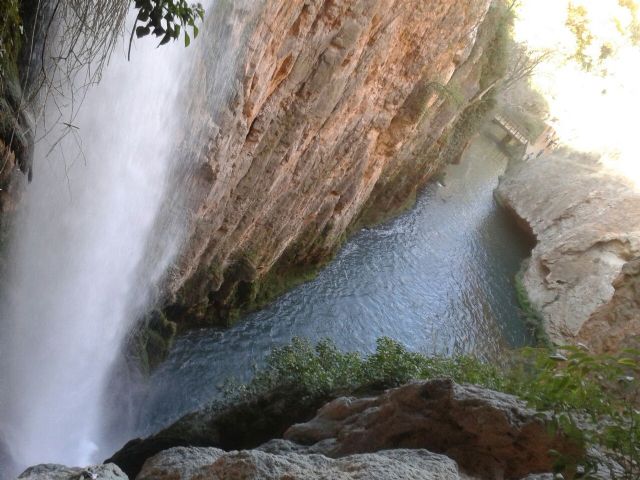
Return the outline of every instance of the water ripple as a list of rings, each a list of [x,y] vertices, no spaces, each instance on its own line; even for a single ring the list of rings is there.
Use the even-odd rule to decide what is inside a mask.
[[[528,245],[495,204],[492,193],[506,160],[480,141],[460,165],[448,167],[446,186],[431,185],[420,197],[412,210],[384,225],[364,229],[349,241],[335,259],[315,279],[289,292],[264,310],[248,315],[243,322],[226,331],[204,330],[189,333],[177,341],[168,361],[154,374],[141,413],[139,433],[148,433],[220,394],[220,386],[228,376],[244,381],[250,379],[253,365],[260,364],[273,346],[287,343],[294,335],[317,339],[331,337],[341,349],[370,352],[381,335],[395,338],[414,350],[426,353],[446,353],[472,352],[488,358],[505,347],[525,344],[530,339],[518,313],[512,281],[521,261],[528,255]]]

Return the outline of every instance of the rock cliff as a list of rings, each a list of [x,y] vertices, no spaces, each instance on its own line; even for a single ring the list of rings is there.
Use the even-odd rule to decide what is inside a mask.
[[[380,221],[411,205],[417,190],[447,162],[457,157],[477,128],[478,120],[493,107],[492,83],[505,72],[505,24],[502,3],[490,0],[266,0],[215,3],[197,42],[192,46],[200,53],[187,85],[181,85],[188,121],[176,155],[183,157],[190,171],[178,172],[176,187],[186,199],[183,217],[188,218],[183,254],[167,277],[165,312],[184,326],[229,324],[241,311],[256,308],[303,280],[330,259],[347,234],[364,224]],[[20,69],[17,55],[10,82],[3,78],[0,95],[2,111],[0,190],[0,212],[14,209],[20,182],[16,171],[31,172],[32,128],[28,110],[21,108],[20,75],[40,68]],[[22,0],[24,22],[29,30],[31,0]],[[234,55],[222,55],[221,49],[233,50]]]
[[[199,164],[185,189],[189,191],[192,215],[187,247],[172,276],[167,312],[172,319],[191,325],[228,324],[239,311],[257,307],[305,277],[328,260],[349,231],[361,224],[380,220],[409,205],[418,189],[461,149],[472,132],[472,120],[491,107],[491,93],[470,105],[469,101],[504,72],[501,29],[502,13],[487,0],[402,0],[267,0],[256,15],[256,21],[235,35],[246,39],[227,107],[217,116],[197,102],[209,94],[195,89],[191,118],[205,148],[194,152]],[[193,75],[194,85],[206,85],[211,68],[197,68]]]
[[[637,285],[640,280],[640,193],[634,184],[607,171],[596,158],[567,151],[562,151],[525,163],[512,164],[502,179],[496,193],[497,198],[524,222],[536,237],[537,243],[523,277],[523,282],[533,305],[543,316],[546,328],[553,340],[560,343],[582,342],[597,352],[611,352],[632,344],[640,332],[640,314]]]

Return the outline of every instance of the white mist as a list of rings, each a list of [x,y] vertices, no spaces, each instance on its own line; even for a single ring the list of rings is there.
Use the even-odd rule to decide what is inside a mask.
[[[184,87],[195,48],[184,48],[179,42],[156,50],[153,39],[136,41],[130,62],[126,62],[124,45],[116,50],[99,86],[90,88],[74,122],[78,135],[70,134],[48,155],[54,135],[36,144],[34,182],[27,187],[13,236],[10,277],[0,328],[0,434],[19,466],[50,462],[78,465],[99,461],[109,452],[100,451],[105,391],[111,369],[133,321],[141,314],[150,292],[177,251],[179,239],[164,239],[162,251],[149,256],[146,250],[168,188],[175,157],[174,145],[185,109],[179,100],[179,88]],[[152,260],[154,265],[142,265]]]

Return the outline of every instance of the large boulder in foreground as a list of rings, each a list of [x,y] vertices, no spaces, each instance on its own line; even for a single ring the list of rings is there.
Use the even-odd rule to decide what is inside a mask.
[[[554,449],[572,458],[581,452],[562,436],[551,434],[543,417],[513,396],[469,385],[458,385],[449,380],[434,380],[426,382],[415,383],[391,390],[377,397],[367,398],[339,398],[325,405],[311,421],[293,426],[284,434],[286,439],[305,445],[315,445],[316,450],[332,457],[397,448],[426,449],[444,454],[458,462],[462,469],[471,474],[492,479],[517,479],[531,473],[547,472],[553,470],[554,458],[549,452]]]
[[[458,480],[462,478],[454,461],[445,456],[432,453],[425,450],[397,450],[383,451],[373,454],[358,454],[336,459],[317,454],[304,454],[287,451],[277,454],[259,450],[226,452],[213,448],[190,448],[178,447],[160,453],[146,462],[136,480],[220,480],[224,479],[299,480],[318,480],[322,479],[343,480],[387,479],[420,480]]]
[[[598,158],[561,149],[556,153],[527,162],[512,163],[504,175],[496,192],[496,198],[530,228],[538,241],[523,276],[523,283],[532,304],[542,315],[551,340],[561,343],[583,342],[597,352],[612,352],[633,344],[632,338],[640,335],[640,297],[635,293],[640,281],[640,189],[630,181],[614,173]]]
[[[207,409],[188,416],[153,437],[131,442],[109,460],[117,464],[132,478],[154,478],[150,472],[163,465],[173,471],[185,471],[174,478],[192,478],[193,471],[223,464],[232,470],[240,467],[259,471],[264,463],[275,464],[293,478],[315,478],[294,475],[294,466],[303,461],[308,475],[315,469],[326,468],[338,478],[362,478],[337,475],[352,462],[356,465],[387,465],[392,472],[399,457],[385,452],[396,449],[426,450],[450,457],[467,475],[494,480],[520,478],[532,473],[552,472],[554,460],[549,451],[555,450],[569,457],[580,456],[581,450],[559,434],[551,434],[544,415],[530,409],[516,397],[469,385],[457,385],[446,378],[409,384],[368,398],[340,397],[313,411],[305,418],[300,418],[311,403],[305,403],[300,396],[272,395],[272,404],[264,400],[246,405],[239,404],[219,410]],[[416,463],[441,457],[416,452]],[[242,424],[249,418],[258,436],[246,436],[249,425]],[[260,453],[246,453],[260,444],[246,444],[262,438]],[[406,471],[401,475],[369,478],[432,478],[428,477],[411,477]],[[255,413],[262,408],[265,416],[275,415],[273,419],[259,417]],[[290,422],[284,429],[282,424],[288,411]],[[236,452],[221,457],[223,450]],[[374,453],[382,456],[353,457]],[[201,447],[196,450],[172,447]],[[242,477],[214,477],[201,478],[243,478]],[[272,429],[272,435],[268,437],[268,427]],[[235,424],[237,436],[232,435]],[[408,458],[408,453],[397,453]],[[305,407],[296,407],[296,401]]]
[[[54,464],[43,464],[29,468],[18,477],[19,480],[128,480],[128,476],[121,471],[115,464],[108,464],[83,468],[70,467]]]

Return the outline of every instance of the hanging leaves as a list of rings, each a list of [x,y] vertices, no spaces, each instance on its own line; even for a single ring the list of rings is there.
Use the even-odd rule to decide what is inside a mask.
[[[194,40],[198,36],[199,30],[196,23],[204,19],[204,9],[201,3],[190,4],[185,0],[135,0],[134,5],[138,12],[131,36],[129,48],[129,57],[134,34],[138,39],[150,35],[161,38],[158,46],[164,45],[171,41],[177,40],[183,33],[185,48],[190,45],[193,36]],[[192,37],[187,32],[188,27],[192,32]]]

